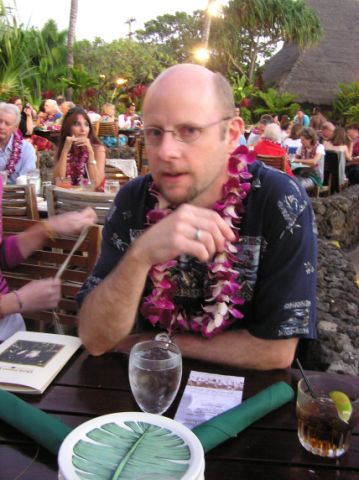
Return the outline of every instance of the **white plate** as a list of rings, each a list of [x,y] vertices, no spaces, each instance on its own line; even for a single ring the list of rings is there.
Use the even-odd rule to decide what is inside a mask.
[[[79,440],[83,440],[89,443],[97,443],[93,440],[89,439],[85,434],[108,423],[114,423],[121,427],[128,429],[124,422],[130,421],[147,423],[168,429],[181,438],[189,448],[190,454],[189,466],[181,480],[200,480],[204,479],[204,469],[205,465],[203,448],[200,442],[190,429],[173,420],[163,416],[139,412],[122,412],[101,416],[93,419],[82,424],[75,429],[66,437],[61,446],[58,457],[59,473],[59,479],[64,480],[80,480],[81,477],[76,473],[76,469],[72,463],[73,449]],[[149,479],[153,476],[146,476],[144,472],[143,479]],[[156,478],[160,479],[162,478],[159,474]]]

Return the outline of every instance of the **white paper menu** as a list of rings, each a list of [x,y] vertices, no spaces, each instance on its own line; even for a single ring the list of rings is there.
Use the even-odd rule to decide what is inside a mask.
[[[183,424],[191,429],[197,425],[206,421],[240,404],[242,400],[244,383],[244,377],[231,376],[195,371],[191,371],[189,378],[175,416],[175,420]]]

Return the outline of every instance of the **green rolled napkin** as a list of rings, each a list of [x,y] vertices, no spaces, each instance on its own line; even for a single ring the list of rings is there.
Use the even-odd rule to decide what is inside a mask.
[[[34,440],[40,445],[51,452],[56,455],[64,438],[69,434],[72,428],[66,425],[39,409],[34,407],[20,399],[15,395],[4,390],[0,390],[0,418],[9,424]]]
[[[196,427],[192,430],[202,443],[205,453],[226,440],[235,436],[252,423],[291,400],[294,396],[294,390],[285,382],[278,382],[245,401],[240,405],[229,410]],[[34,440],[40,445],[54,454],[57,455],[62,442],[72,429],[50,415],[20,399],[15,395],[4,390],[0,390],[0,418]]]
[[[294,398],[294,391],[286,382],[277,382],[235,407],[191,429],[199,439],[203,446],[204,452],[206,453],[218,445],[230,438],[234,437],[240,432],[253,423],[270,412],[278,408]]]

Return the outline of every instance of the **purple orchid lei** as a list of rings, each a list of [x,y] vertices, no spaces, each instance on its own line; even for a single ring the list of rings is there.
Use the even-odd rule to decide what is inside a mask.
[[[211,338],[227,328],[237,319],[243,318],[242,313],[238,310],[238,306],[243,304],[244,300],[241,296],[241,286],[238,280],[238,273],[233,267],[238,261],[236,254],[240,251],[239,240],[239,227],[244,211],[243,201],[247,196],[251,188],[251,175],[248,171],[247,164],[255,161],[255,153],[250,151],[245,147],[241,146],[235,150],[229,159],[228,168],[228,179],[223,188],[223,198],[213,205],[213,210],[219,214],[233,230],[236,236],[234,242],[225,242],[224,252],[217,253],[211,262],[207,263],[209,286],[202,310],[189,316],[183,308],[174,304],[173,295],[176,290],[176,284],[172,277],[171,269],[177,264],[177,260],[171,260],[165,263],[153,266],[148,274],[154,287],[151,293],[145,298],[141,308],[142,315],[154,325],[158,324],[167,330],[170,335],[175,330],[200,332],[204,337]],[[171,208],[161,209],[157,206],[147,214],[147,220],[149,224],[154,224],[172,212]],[[149,191],[158,199],[160,194],[153,183]]]
[[[66,172],[66,176],[70,176],[72,180],[73,185],[77,185],[80,183],[80,179],[86,175],[86,167],[89,157],[89,153],[86,147],[77,147],[76,152],[70,152],[67,157]]]
[[[7,171],[9,175],[13,174],[16,166],[19,161],[21,156],[22,144],[23,139],[21,134],[17,131],[15,131],[13,135],[13,141],[12,150],[7,163],[6,168]]]

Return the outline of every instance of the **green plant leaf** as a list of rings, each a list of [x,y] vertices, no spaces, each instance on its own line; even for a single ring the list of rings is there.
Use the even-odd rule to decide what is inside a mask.
[[[166,474],[174,478],[181,478],[189,467],[190,453],[189,448],[180,437],[165,428],[143,422],[124,422],[128,428],[124,428],[114,423],[108,423],[87,433],[87,437],[92,441],[81,440],[76,443],[73,450],[72,463],[76,470],[77,475],[83,480],[105,480],[126,479],[131,480],[142,474]]]

